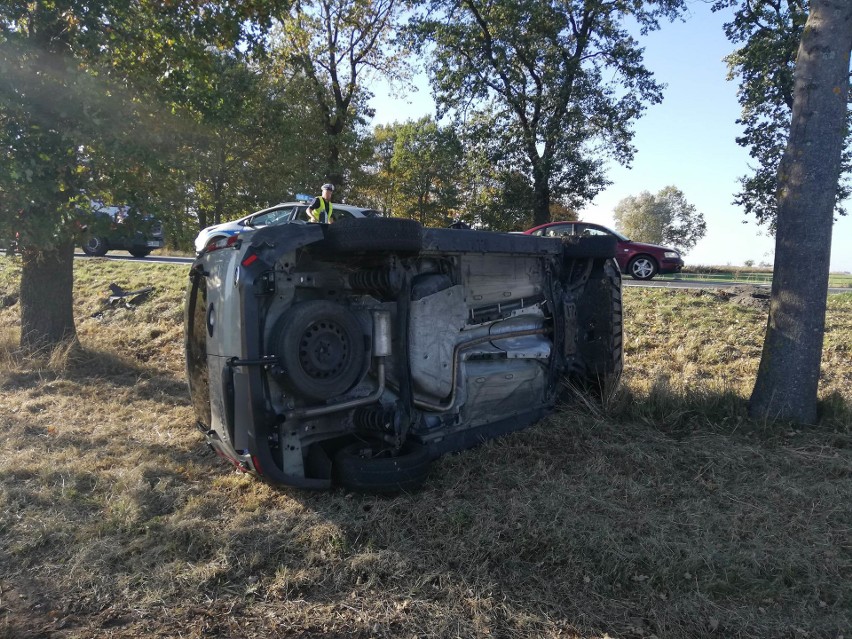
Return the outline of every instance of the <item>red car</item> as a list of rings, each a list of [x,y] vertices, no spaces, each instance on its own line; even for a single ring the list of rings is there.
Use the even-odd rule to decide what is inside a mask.
[[[611,235],[617,237],[617,252],[615,258],[622,272],[638,280],[649,280],[658,274],[668,274],[681,272],[684,263],[679,252],[672,248],[632,241],[619,233],[601,225],[578,221],[576,222],[552,222],[529,229],[523,234],[545,237],[557,237],[565,235],[587,236],[594,235]]]

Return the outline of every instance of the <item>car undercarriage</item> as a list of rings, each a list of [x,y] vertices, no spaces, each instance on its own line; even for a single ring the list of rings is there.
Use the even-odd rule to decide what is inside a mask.
[[[411,490],[423,481],[433,459],[530,425],[552,409],[568,385],[598,395],[615,385],[622,367],[621,281],[609,238],[552,239],[471,230],[425,229],[411,220],[373,218],[347,220],[331,225],[305,224],[270,227],[229,239],[201,254],[192,267],[186,307],[186,354],[190,390],[199,425],[212,449],[239,468],[274,483],[325,489],[335,484],[362,491]]]

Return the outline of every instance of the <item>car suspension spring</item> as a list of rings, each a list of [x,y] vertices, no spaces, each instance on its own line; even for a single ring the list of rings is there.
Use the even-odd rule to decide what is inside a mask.
[[[385,268],[359,271],[350,274],[349,278],[349,282],[353,289],[358,290],[372,292],[378,294],[381,298],[391,299],[395,298],[399,291],[401,286],[401,275],[395,270]]]
[[[395,421],[396,412],[394,408],[372,407],[363,407],[356,410],[353,416],[353,420],[356,427],[363,430],[387,433],[393,433],[395,429]]]

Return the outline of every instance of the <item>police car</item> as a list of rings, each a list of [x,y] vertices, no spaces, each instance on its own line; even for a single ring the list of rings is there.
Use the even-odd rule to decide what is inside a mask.
[[[208,245],[237,235],[244,232],[271,225],[291,223],[305,223],[309,221],[306,211],[311,200],[306,196],[297,195],[298,201],[281,203],[258,211],[242,218],[207,227],[200,231],[194,242],[196,253],[201,253]],[[358,218],[380,216],[380,211],[331,202],[335,220],[353,217]]]

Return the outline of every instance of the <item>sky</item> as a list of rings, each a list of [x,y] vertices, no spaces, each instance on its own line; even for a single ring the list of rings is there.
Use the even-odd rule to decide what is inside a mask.
[[[663,24],[661,30],[641,37],[640,42],[645,48],[645,64],[665,86],[663,103],[650,107],[635,126],[634,146],[638,149],[629,169],[612,162],[607,174],[612,184],[580,212],[580,218],[614,228],[613,208],[626,197],[648,191],[653,194],[670,185],[675,185],[704,216],[708,233],[684,258],[687,265],[743,265],[748,260],[772,264],[775,240],[731,202],[739,187],[738,178],[748,173],[748,152],[734,140],[743,131],[736,123],[740,110],[736,97],[737,81],[726,81],[727,67],[722,59],[735,48],[724,35],[723,26],[728,14],[712,13],[706,3],[693,2],[687,21]],[[374,125],[405,121],[435,113],[426,78],[420,75],[416,82],[421,90],[403,97],[379,83],[373,87]],[[831,260],[831,272],[852,272],[852,217],[851,213],[834,224]],[[851,202],[845,207],[852,211]]]

